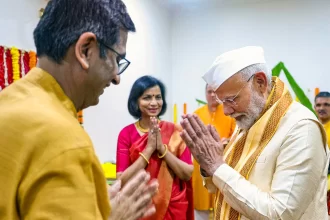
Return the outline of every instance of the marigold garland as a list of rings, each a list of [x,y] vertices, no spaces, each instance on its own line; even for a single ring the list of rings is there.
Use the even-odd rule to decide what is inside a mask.
[[[11,50],[7,48],[6,47],[5,54],[6,67],[6,72],[5,72],[7,76],[7,78],[5,78],[6,87],[10,85],[13,81],[13,68],[12,59]]]
[[[4,51],[2,55],[3,59],[4,71],[4,88],[8,86],[9,85],[8,78],[8,72],[7,57],[7,50],[4,46]]]
[[[16,47],[8,48],[0,46],[0,91],[1,91],[14,82],[25,76],[32,68],[36,67],[37,61],[37,56],[35,52],[31,51],[27,52],[22,50],[17,49]],[[77,115],[79,123],[83,126],[83,111],[78,111]]]
[[[25,76],[25,72],[24,57],[25,51],[21,51],[20,56],[20,65],[21,75],[20,73],[21,77],[21,78]]]
[[[83,125],[83,111],[82,110],[77,113],[79,123],[82,125]]]
[[[37,59],[36,54],[35,52],[31,51],[29,53],[29,59],[30,57],[29,64],[29,68],[31,69],[36,66]]]
[[[21,59],[21,50],[18,50],[19,55],[18,58],[19,73],[19,79],[22,78],[22,74]]]
[[[1,45],[0,47],[0,91],[5,88],[4,75],[4,61],[3,59],[4,49]]]
[[[24,71],[25,76],[30,70],[29,63],[30,58],[29,57],[29,53],[27,52],[25,52],[23,58],[24,67],[25,73]]]
[[[13,47],[12,47],[10,51],[12,56],[12,60],[13,76],[13,80],[14,82],[20,79],[19,61],[19,52],[17,48]]]

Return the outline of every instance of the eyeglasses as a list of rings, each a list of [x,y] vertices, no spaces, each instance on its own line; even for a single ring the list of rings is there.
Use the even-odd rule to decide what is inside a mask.
[[[237,106],[237,103],[234,101],[238,96],[243,89],[247,86],[249,81],[254,77],[254,73],[246,82],[246,83],[238,92],[233,98],[229,98],[222,100],[219,99],[215,93],[215,98],[218,103],[220,104],[224,104],[226,103],[231,106]]]
[[[123,73],[127,68],[130,64],[131,62],[124,57],[124,56],[120,54],[112,48],[109,46],[103,43],[102,43],[105,47],[115,53],[120,59],[119,62],[117,58],[118,71],[117,75],[119,75]]]

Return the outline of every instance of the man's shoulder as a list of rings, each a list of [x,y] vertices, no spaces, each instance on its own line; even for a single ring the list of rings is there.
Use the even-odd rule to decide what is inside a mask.
[[[66,152],[73,151],[80,151],[87,150],[92,153],[94,151],[92,142],[87,134],[81,126],[76,118],[67,112],[64,114],[53,106],[45,102],[39,102],[29,97],[27,100],[20,100],[20,102],[15,102],[10,105],[2,105],[0,109],[0,131],[0,139],[2,140],[2,144],[0,144],[0,151],[6,148],[10,147],[12,158],[20,157],[22,162],[31,160],[36,161],[40,161],[40,164],[44,164],[56,157]]]
[[[299,123],[303,121],[305,122],[303,123],[310,123],[320,125],[320,123],[314,113],[307,108],[301,104],[295,101],[290,105],[290,106],[284,116],[282,117],[279,128],[281,128],[285,127],[285,129],[289,129],[289,130],[294,127]]]
[[[313,112],[303,105],[301,103],[294,101],[289,108],[285,115],[285,117],[292,120],[293,121],[298,121],[307,119],[315,121],[319,121],[318,120],[316,116]]]
[[[318,133],[323,132],[317,127],[322,127],[316,117],[314,113],[307,108],[301,104],[295,101],[294,101],[287,110],[285,114],[281,119],[279,125],[276,129],[276,136],[277,138],[277,134],[280,139],[285,138],[288,136],[286,135],[291,135],[292,131],[298,131],[303,130],[307,126],[314,130],[313,131]]]
[[[89,140],[88,136],[79,123],[77,118],[75,117],[63,107],[59,107],[46,100],[30,97],[32,98],[23,99],[7,105],[5,103],[0,105],[0,128],[3,131],[1,136],[5,135],[15,135],[24,139],[30,139],[29,136],[40,137],[44,138],[35,138],[35,141],[41,142],[43,140],[46,142],[57,142],[66,139],[65,141],[67,142],[85,139]]]
[[[282,132],[280,133],[285,132],[282,134],[288,134],[294,132],[298,132],[299,134],[299,130],[304,130],[308,127],[309,131],[311,134],[316,135],[320,135],[320,133],[323,138],[325,133],[322,125],[318,120],[315,114],[306,107],[299,103],[295,101],[294,101],[290,107],[281,121],[279,128]]]
[[[36,122],[40,123],[44,121],[48,123],[55,123],[62,120],[66,124],[66,118],[70,116],[67,114],[62,114],[58,107],[47,100],[41,99],[38,97],[27,97],[23,99],[18,99],[15,101],[10,101],[4,100],[0,105],[0,121],[4,122],[7,121],[12,121],[21,120],[27,123],[31,123]]]

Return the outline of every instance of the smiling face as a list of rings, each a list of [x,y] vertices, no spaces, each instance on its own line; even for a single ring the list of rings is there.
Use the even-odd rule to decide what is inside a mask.
[[[117,53],[105,47],[105,57],[100,57],[100,46],[102,43],[97,41],[96,36],[92,34],[86,36],[82,36],[80,40],[78,40],[76,47],[76,52],[79,63],[83,67],[81,73],[77,74],[75,81],[83,86],[84,90],[80,93],[84,100],[83,109],[93,105],[97,105],[99,101],[99,97],[103,94],[105,88],[111,85],[111,83],[116,85],[120,83],[120,78],[118,74],[118,63],[122,57],[124,57],[126,53],[127,31],[121,30],[120,29],[119,34],[118,42],[111,48],[117,52]]]
[[[92,106],[98,104],[100,95],[102,95],[106,87],[110,86],[111,83],[118,85],[120,82],[120,78],[118,75],[118,63],[121,59],[118,54],[119,54],[125,56],[126,52],[127,32],[120,30],[119,40],[117,44],[113,45],[113,49],[119,53],[117,54],[110,50],[106,48],[106,58],[100,58],[96,61],[94,65],[90,67],[92,74],[89,74],[88,81],[92,90],[91,91],[89,99]]]
[[[160,113],[162,109],[163,105],[163,99],[161,91],[159,86],[158,85],[145,90],[144,92],[138,100],[138,105],[141,112],[141,116],[144,117],[157,117]]]

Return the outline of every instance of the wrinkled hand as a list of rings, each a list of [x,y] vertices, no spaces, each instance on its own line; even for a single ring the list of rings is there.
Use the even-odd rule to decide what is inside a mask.
[[[191,115],[189,114],[182,117],[181,125],[183,129],[181,136],[184,141],[189,148],[194,157],[200,165],[207,175],[212,176],[218,167],[224,163],[223,154],[223,145],[218,134],[216,130],[213,126],[209,125],[206,127],[196,114]]]
[[[109,188],[108,192],[110,197],[111,210],[111,214],[108,220],[135,220],[152,215],[156,212],[154,205],[152,205],[152,198],[158,190],[158,181],[152,181],[148,184],[151,176],[144,171],[146,170],[142,170],[126,183],[122,190],[120,180],[113,184],[113,186]]]

